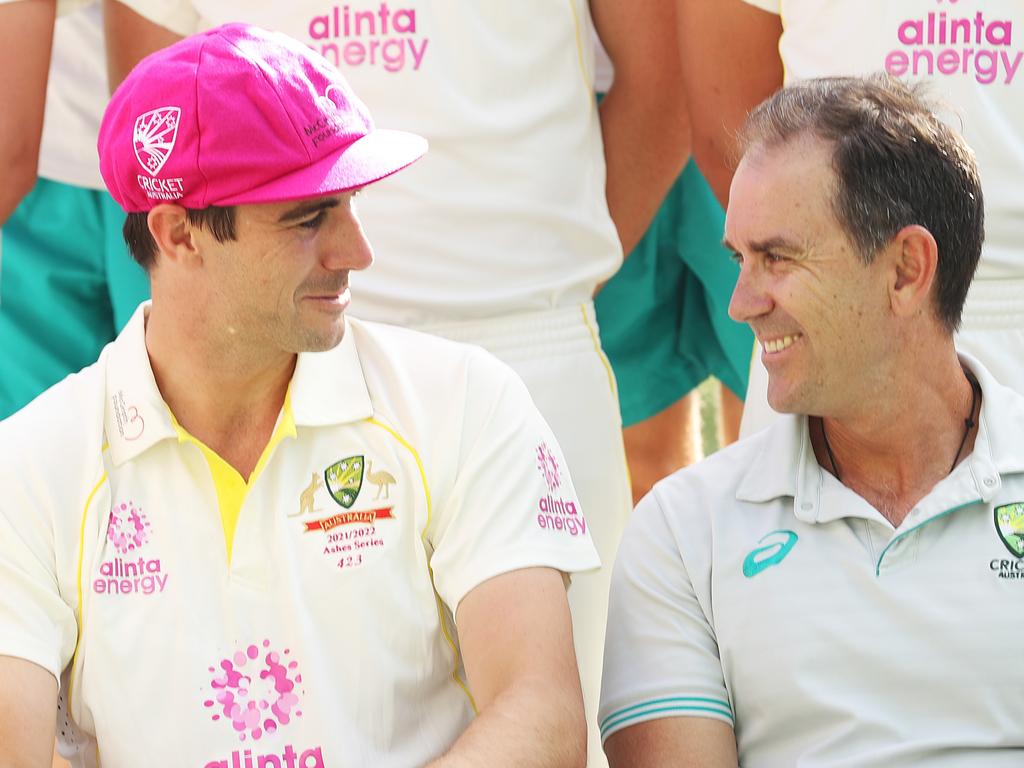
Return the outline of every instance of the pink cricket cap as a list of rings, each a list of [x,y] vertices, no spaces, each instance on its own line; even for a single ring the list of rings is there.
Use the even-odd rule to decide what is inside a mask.
[[[370,114],[336,69],[314,51],[285,35],[242,24],[228,24],[187,38],[142,60],[115,92],[105,112],[98,139],[101,172],[112,197],[128,212],[144,212],[165,201],[193,209],[306,198],[357,188],[391,175],[421,157],[427,150],[427,140],[408,132],[375,129]]]

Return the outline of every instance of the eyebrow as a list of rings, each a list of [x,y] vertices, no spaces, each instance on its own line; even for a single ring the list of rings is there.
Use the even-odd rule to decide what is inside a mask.
[[[750,242],[750,250],[756,253],[763,253],[771,251],[785,251],[798,253],[803,250],[800,245],[792,241],[780,236],[776,236],[763,241]],[[737,253],[740,251],[731,244],[726,237],[722,242],[723,247],[733,253]]]
[[[340,205],[340,198],[330,198],[318,199],[301,203],[283,213],[278,220],[278,223],[290,223],[305,218],[310,215],[317,213],[323,210],[334,208]]]

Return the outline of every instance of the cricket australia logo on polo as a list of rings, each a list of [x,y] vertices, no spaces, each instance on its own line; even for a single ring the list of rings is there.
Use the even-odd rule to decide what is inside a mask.
[[[203,706],[211,712],[210,719],[228,726],[241,742],[251,741],[252,749],[239,748],[225,758],[207,762],[204,768],[318,768],[325,768],[321,746],[298,749],[289,743],[282,750],[261,754],[254,754],[261,739],[278,733],[302,716],[301,699],[303,678],[297,661],[291,657],[290,649],[274,650],[269,639],[264,639],[260,645],[251,644],[207,668],[211,678]]]
[[[177,200],[184,196],[183,178],[166,179],[157,177],[173,151],[176,142],[181,113],[180,107],[168,106],[152,110],[141,115],[135,121],[133,133],[133,144],[136,158],[148,176],[138,175],[137,180],[140,187],[150,199],[169,200]]]
[[[998,506],[994,509],[994,519],[996,531],[1001,542],[1014,559],[996,558],[990,561],[990,569],[1002,579],[1024,579],[1024,500]]]
[[[93,591],[98,594],[123,595],[139,594],[145,596],[163,592],[169,576],[164,572],[160,558],[151,558],[145,550],[150,540],[151,524],[141,506],[131,499],[112,505],[107,523],[106,540],[115,557],[101,563],[98,576],[93,580]]]
[[[303,521],[303,534],[321,534],[324,540],[322,550],[324,556],[336,559],[336,566],[341,569],[358,567],[363,564],[370,553],[381,550],[386,546],[385,529],[379,526],[380,521],[391,521],[395,519],[394,506],[389,504],[391,488],[399,482],[394,475],[384,469],[373,470],[373,461],[360,454],[340,459],[327,467],[322,474],[312,471],[309,482],[299,495],[297,510],[290,517],[313,517]],[[368,508],[361,509],[355,508],[364,486],[364,480],[377,488],[372,500],[363,495],[364,501],[369,501]],[[318,491],[327,491],[328,498],[318,504]],[[331,501],[336,506],[331,510]]]

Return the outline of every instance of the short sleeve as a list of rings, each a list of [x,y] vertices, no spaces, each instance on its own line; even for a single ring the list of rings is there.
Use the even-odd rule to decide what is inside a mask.
[[[599,719],[602,741],[616,731],[643,722],[667,717],[688,716],[718,719],[734,725],[732,709],[727,692],[713,627],[705,612],[690,574],[658,499],[657,488],[638,505],[621,542],[612,577]]]
[[[433,549],[431,565],[438,594],[454,614],[461,599],[478,584],[503,573],[529,567],[549,567],[568,573],[595,569],[601,564],[590,538],[588,525],[559,446],[521,381],[503,364],[481,353],[471,364],[457,469],[452,487],[432,512],[426,536]]]
[[[31,501],[16,483],[8,483],[0,503],[0,654],[30,661],[48,670],[59,680],[63,670],[71,660],[77,637],[77,622],[72,608],[62,599],[58,586],[55,551],[50,517],[31,505]]]
[[[742,0],[748,4],[777,15],[781,15],[781,8],[782,0]]]
[[[179,35],[186,36],[194,33],[199,30],[199,15],[190,0],[117,0],[137,13],[152,22],[166,28]]]

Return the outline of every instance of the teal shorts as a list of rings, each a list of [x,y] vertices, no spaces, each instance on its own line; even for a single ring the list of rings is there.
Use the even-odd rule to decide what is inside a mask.
[[[617,274],[600,290],[595,302],[602,344],[617,377],[623,425],[628,426],[643,421],[678,401],[709,376],[714,376],[741,397],[745,394],[754,339],[751,329],[728,318],[728,304],[739,270],[721,244],[724,230],[724,212],[692,160],[671,188],[648,231]]]
[[[125,215],[107,193],[40,178],[0,231],[0,347],[3,363],[0,367],[0,419],[5,418],[62,378],[94,362],[103,346],[122,328],[140,302],[149,296],[149,282],[145,272],[129,255],[121,234]]]

